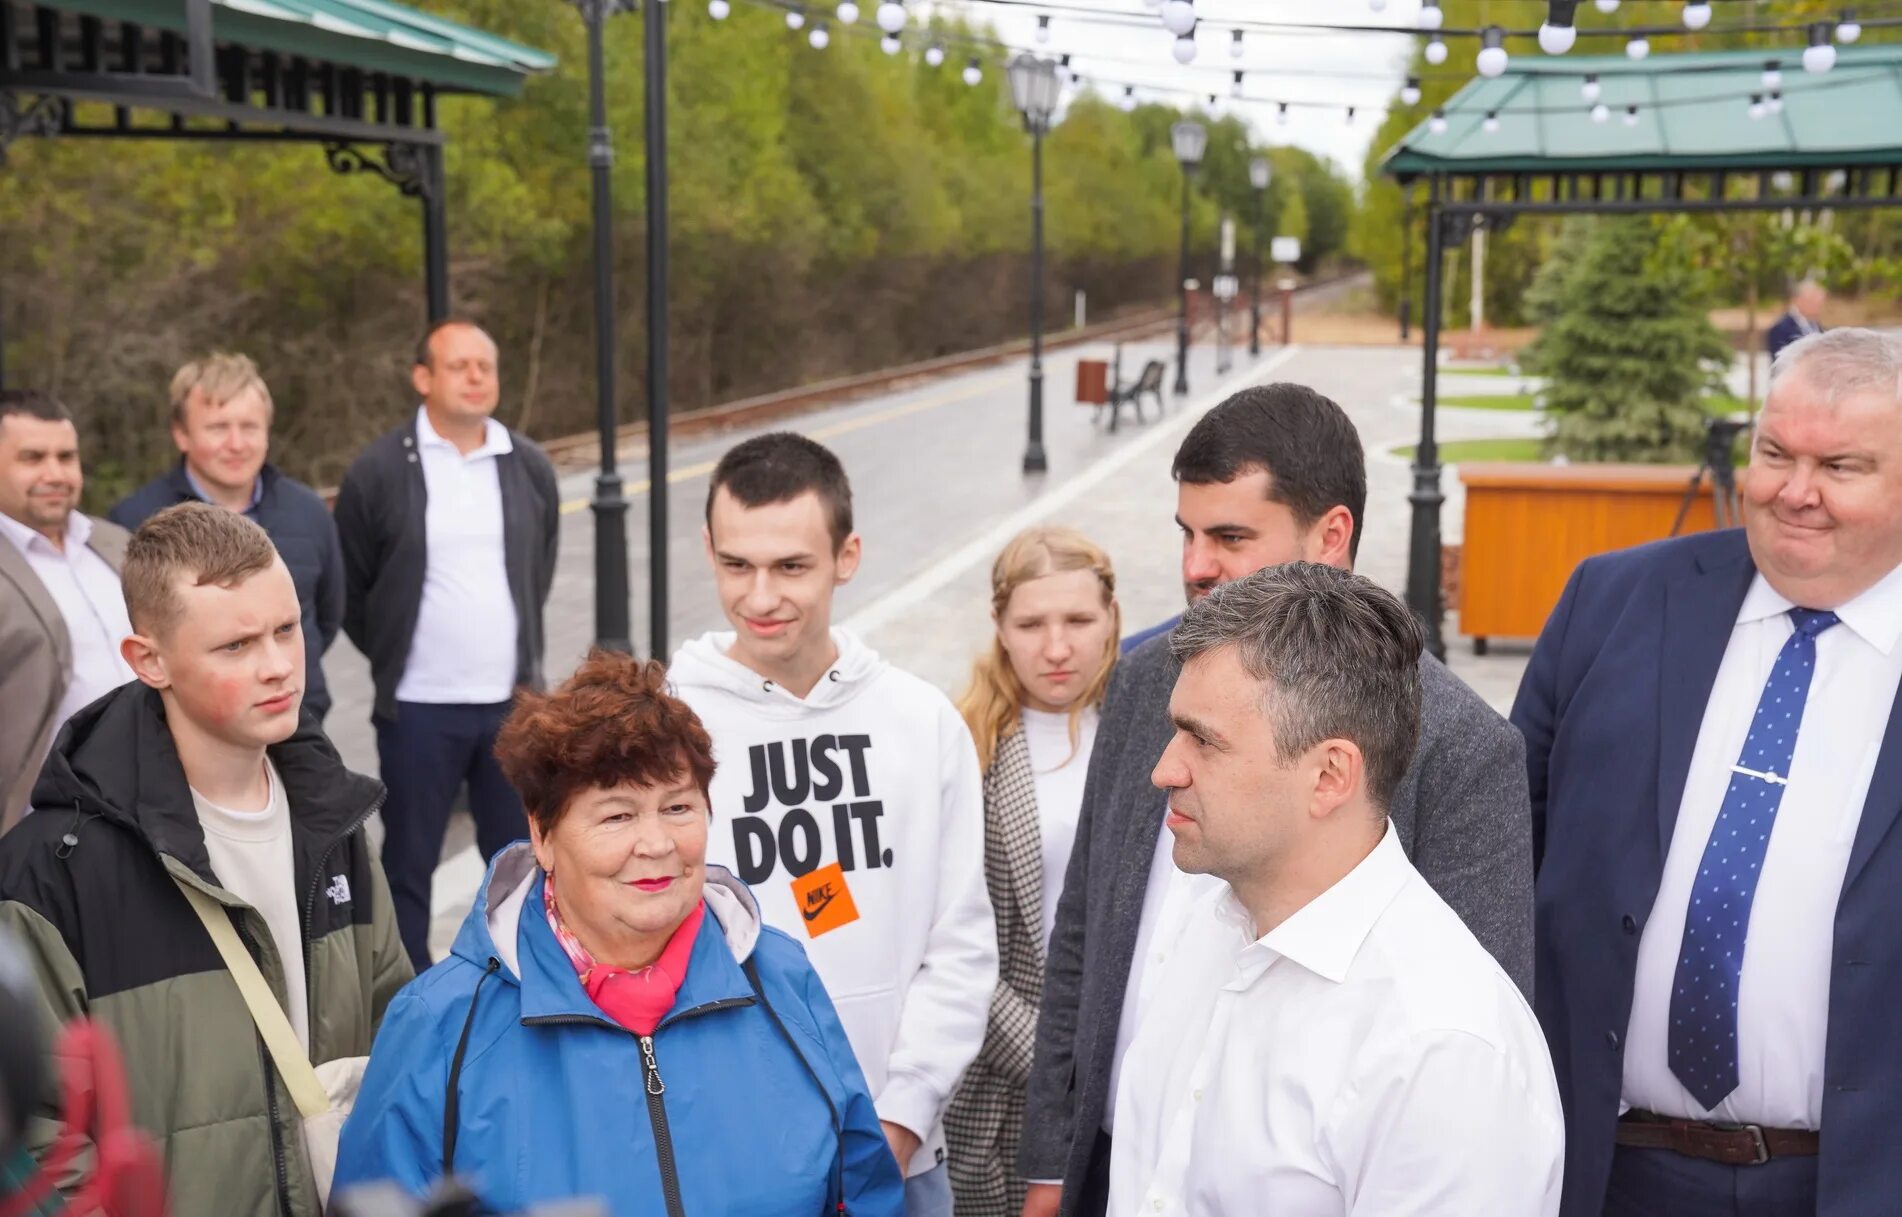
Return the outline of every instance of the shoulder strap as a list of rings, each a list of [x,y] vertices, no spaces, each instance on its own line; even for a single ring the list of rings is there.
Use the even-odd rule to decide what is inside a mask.
[[[742,963],[742,968],[763,1010],[816,1086],[828,1109],[837,1147],[833,1164],[833,1195],[836,1199],[836,1214],[845,1217],[844,1153],[844,1131],[838,1109],[827,1090],[823,1080],[794,1040],[766,996],[753,958],[750,954]],[[902,1177],[905,1164],[898,1165]]]
[[[309,1119],[329,1111],[331,1104],[290,1023],[250,953],[241,942],[225,907],[206,893],[174,876],[174,881],[204,925],[237,986],[275,1064],[302,1116]]]

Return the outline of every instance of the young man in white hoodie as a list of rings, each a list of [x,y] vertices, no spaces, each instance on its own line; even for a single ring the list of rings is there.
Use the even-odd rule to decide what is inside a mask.
[[[782,431],[747,440],[725,454],[711,477],[705,541],[730,631],[712,632],[682,647],[669,677],[711,733],[719,766],[711,791],[715,821],[707,861],[726,866],[752,887],[766,920],[804,944],[838,1011],[870,1086],[886,1134],[906,1175],[907,1217],[950,1217],[952,1208],[940,1120],[954,1088],[981,1045],[998,966],[994,921],[985,885],[981,778],[969,733],[945,694],[884,662],[856,637],[830,627],[833,595],[858,569],[862,541],[852,529],[850,486],[836,455],[810,439]]]

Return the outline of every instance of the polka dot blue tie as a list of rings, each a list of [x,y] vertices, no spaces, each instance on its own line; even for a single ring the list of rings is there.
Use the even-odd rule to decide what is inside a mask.
[[[1815,666],[1817,636],[1839,622],[1835,613],[1796,608],[1789,610],[1795,629],[1781,650],[1760,699],[1693,884],[1669,1010],[1668,1062],[1672,1072],[1707,1111],[1715,1108],[1738,1084],[1737,1008],[1742,964],[1751,910],[1767,846],[1784,791]]]

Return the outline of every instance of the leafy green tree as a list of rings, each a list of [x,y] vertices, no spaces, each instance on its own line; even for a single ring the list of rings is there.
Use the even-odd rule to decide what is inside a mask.
[[[1543,399],[1551,427],[1549,445],[1570,459],[1597,461],[1666,461],[1687,458],[1699,449],[1705,417],[1700,398],[1720,385],[1732,353],[1708,319],[1706,304],[1693,289],[1693,281],[1659,239],[1658,227],[1643,217],[1603,221],[1593,230],[1555,290],[1554,315],[1532,347],[1531,360],[1548,377]]]

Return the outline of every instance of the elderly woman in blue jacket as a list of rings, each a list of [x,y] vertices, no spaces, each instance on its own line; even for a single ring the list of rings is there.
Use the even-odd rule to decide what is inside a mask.
[[[389,1179],[420,1195],[452,1173],[499,1211],[570,1197],[599,1197],[613,1214],[817,1217],[842,1211],[854,1217],[901,1217],[904,1191],[865,1082],[828,995],[797,943],[762,923],[749,889],[722,869],[704,864],[714,763],[708,735],[691,710],[666,691],[662,666],[597,651],[552,695],[523,694],[496,742],[497,757],[530,811],[530,839],[497,855],[449,957],[418,977],[390,1004],[340,1145],[335,1187]]]

